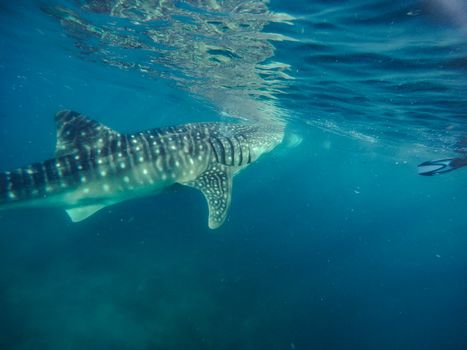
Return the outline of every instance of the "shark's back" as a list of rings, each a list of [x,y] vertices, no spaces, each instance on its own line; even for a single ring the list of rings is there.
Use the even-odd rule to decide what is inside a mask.
[[[160,153],[169,154],[171,149],[183,150],[182,154],[193,156],[199,155],[199,153],[209,153],[213,156],[212,161],[227,166],[244,166],[254,161],[263,153],[268,151],[281,142],[283,135],[283,130],[281,126],[277,125],[245,124],[240,124],[216,122],[210,122],[206,123],[193,123],[154,129],[143,132],[130,135],[143,147],[145,143],[152,143],[155,145],[160,145]]]

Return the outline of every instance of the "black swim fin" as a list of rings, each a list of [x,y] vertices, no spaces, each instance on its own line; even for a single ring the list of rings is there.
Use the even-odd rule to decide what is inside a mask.
[[[431,161],[427,161],[418,165],[418,174],[425,176],[430,176],[438,174],[442,174],[450,172],[464,166],[463,162],[458,158],[453,158],[449,159],[444,159]]]

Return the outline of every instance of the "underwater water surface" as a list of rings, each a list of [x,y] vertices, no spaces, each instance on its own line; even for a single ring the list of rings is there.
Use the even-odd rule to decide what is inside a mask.
[[[73,109],[124,133],[162,126],[202,121],[286,123],[286,141],[234,177],[232,204],[226,222],[217,230],[208,229],[206,199],[196,190],[180,186],[161,194],[108,206],[81,223],[72,223],[63,210],[47,208],[0,211],[0,349],[467,349],[467,168],[431,177],[418,176],[417,165],[429,160],[464,156],[467,151],[467,7],[463,1],[369,1],[197,0],[171,1],[144,0],[27,0],[0,3],[0,172],[53,157],[56,142],[55,113],[63,109]]]

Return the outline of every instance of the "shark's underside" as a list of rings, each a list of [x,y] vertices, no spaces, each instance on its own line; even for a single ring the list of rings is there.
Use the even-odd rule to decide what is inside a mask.
[[[283,126],[278,124],[193,123],[161,128],[130,134],[122,134],[73,111],[62,111],[56,114],[57,132],[57,144],[55,158],[8,172],[0,173],[0,209],[23,207],[64,207],[73,221],[81,221],[102,208],[128,199],[156,194],[166,188],[178,183],[199,189],[207,199],[209,210],[209,228],[217,228],[224,222],[230,204],[233,175],[279,144],[283,138]]]

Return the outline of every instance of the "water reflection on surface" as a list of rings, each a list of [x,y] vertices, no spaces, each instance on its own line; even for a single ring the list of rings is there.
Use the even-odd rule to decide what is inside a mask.
[[[267,1],[261,0],[242,1],[238,0],[217,1],[213,0],[199,1],[194,0],[180,1],[149,0],[105,1],[90,0],[74,2],[75,6],[62,4],[43,7],[44,11],[58,20],[85,59],[94,60],[123,69],[137,70],[152,78],[165,78],[188,90],[195,95],[206,99],[226,115],[254,120],[260,120],[284,117],[284,112],[278,105],[275,96],[284,89],[292,78],[288,72],[290,65],[273,60],[274,48],[272,41],[293,40],[281,34],[267,32],[265,28],[268,24],[275,23],[291,24],[294,18],[284,13],[272,13],[267,6]]]

